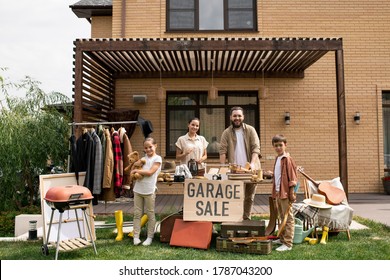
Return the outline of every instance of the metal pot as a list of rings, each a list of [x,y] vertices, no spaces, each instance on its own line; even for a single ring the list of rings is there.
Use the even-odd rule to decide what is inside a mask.
[[[188,167],[190,172],[192,176],[197,176],[198,172],[198,168],[197,163],[194,159],[190,159],[188,162]]]

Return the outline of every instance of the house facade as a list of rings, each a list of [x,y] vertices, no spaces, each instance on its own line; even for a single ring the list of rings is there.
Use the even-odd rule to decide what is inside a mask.
[[[305,172],[317,180],[331,179],[339,176],[348,192],[383,192],[381,180],[387,169],[387,156],[390,152],[387,104],[390,99],[390,22],[388,18],[390,4],[384,1],[341,0],[337,1],[178,0],[82,0],[70,6],[75,15],[91,22],[91,38],[76,39],[74,61],[74,122],[106,122],[112,110],[139,110],[139,115],[153,124],[153,136],[158,144],[158,152],[163,158],[174,159],[176,139],[186,132],[187,123],[191,117],[200,117],[202,133],[210,143],[219,141],[223,129],[229,125],[229,110],[233,105],[245,108],[245,120],[256,128],[260,137],[263,170],[272,170],[275,156],[270,140],[274,134],[284,134],[288,140],[288,150]],[[134,150],[142,151],[143,132],[136,128],[130,139]],[[218,163],[218,153],[210,147],[207,163]],[[259,185],[258,192],[269,193],[272,187],[267,183]]]

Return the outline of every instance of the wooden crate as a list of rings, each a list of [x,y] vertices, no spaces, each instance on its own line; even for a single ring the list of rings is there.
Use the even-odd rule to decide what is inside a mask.
[[[87,247],[89,247],[93,245],[91,241],[86,240],[82,238],[75,238],[73,239],[69,239],[60,241],[58,247],[59,249],[57,250],[62,251],[71,251],[84,248]],[[52,242],[47,246],[50,247],[56,248],[56,242]]]

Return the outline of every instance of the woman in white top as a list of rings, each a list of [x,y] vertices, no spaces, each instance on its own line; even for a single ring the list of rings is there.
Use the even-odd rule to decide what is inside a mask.
[[[189,160],[193,159],[197,162],[198,166],[198,170],[200,169],[204,169],[204,162],[207,158],[207,149],[208,143],[204,137],[197,134],[199,130],[200,125],[200,121],[198,118],[194,118],[189,121],[188,126],[188,131],[186,135],[180,136],[175,144],[176,146],[176,159],[180,160],[180,164],[186,164],[187,166]]]

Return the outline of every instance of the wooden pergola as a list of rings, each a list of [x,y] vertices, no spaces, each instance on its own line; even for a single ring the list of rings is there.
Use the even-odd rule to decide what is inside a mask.
[[[338,127],[339,165],[340,178],[347,194],[348,192],[347,156],[344,68],[342,38],[188,38],[131,39],[123,38],[111,39],[79,39],[74,42],[74,122],[107,121],[107,112],[115,108],[115,80],[119,78],[159,78],[161,74],[166,78],[207,78],[213,70],[214,78],[240,78],[267,77],[290,78],[304,78],[304,71],[329,52],[335,52]]]

